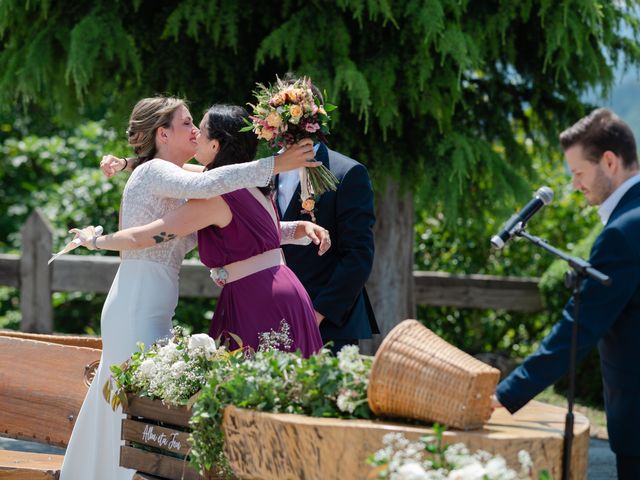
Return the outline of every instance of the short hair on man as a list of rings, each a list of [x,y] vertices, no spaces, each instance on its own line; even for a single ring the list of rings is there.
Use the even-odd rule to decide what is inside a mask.
[[[638,162],[635,138],[629,125],[613,112],[605,108],[598,108],[561,133],[559,137],[561,146],[565,151],[574,146],[578,145],[582,146],[586,158],[593,163],[598,163],[606,151],[610,151],[622,158],[625,168],[636,166]]]

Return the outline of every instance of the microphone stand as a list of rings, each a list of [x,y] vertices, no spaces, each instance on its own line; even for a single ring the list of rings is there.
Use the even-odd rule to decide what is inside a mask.
[[[562,480],[570,480],[571,462],[571,453],[574,434],[574,417],[573,413],[575,390],[578,325],[580,302],[580,291],[582,279],[590,278],[606,286],[611,285],[611,278],[592,267],[587,261],[562,252],[538,237],[531,235],[524,230],[525,225],[519,223],[512,232],[517,236],[525,238],[534,244],[548,251],[558,257],[566,261],[571,268],[565,275],[565,285],[573,290],[574,307],[569,364],[569,384],[567,413],[565,419],[565,430],[564,435]]]

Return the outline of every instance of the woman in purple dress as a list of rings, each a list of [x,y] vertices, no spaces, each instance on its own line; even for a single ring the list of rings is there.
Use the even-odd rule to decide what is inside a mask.
[[[323,254],[330,244],[327,231],[309,222],[279,222],[269,187],[243,189],[208,199],[189,201],[160,219],[143,226],[120,231],[114,234],[93,237],[92,227],[83,230],[80,236],[85,246],[117,250],[143,248],[197,231],[199,252],[202,262],[211,269],[214,282],[223,287],[210,328],[210,336],[228,341],[232,349],[238,347],[235,338],[239,337],[244,347],[258,348],[262,334],[287,330],[290,343],[279,342],[278,348],[291,351],[300,350],[306,357],[320,350],[322,343],[312,303],[306,291],[293,272],[285,265],[280,245],[284,243],[308,244],[312,241],[320,245],[319,254]],[[239,132],[249,115],[241,106],[213,105],[205,115],[200,125],[196,158],[207,170],[227,165],[252,161],[256,153],[258,139],[253,132]]]
[[[237,346],[231,334],[238,335],[246,347],[258,348],[260,333],[279,332],[284,320],[292,342],[283,348],[291,351],[300,350],[306,357],[323,347],[310,298],[295,274],[285,265],[280,245],[279,221],[269,187],[238,190],[218,197],[217,222],[198,231],[198,245],[201,262],[212,269],[212,278],[223,287],[212,321],[209,333],[213,338],[226,337],[233,347]],[[249,116],[242,107],[219,105],[211,108],[201,129],[216,148],[208,169],[252,160],[256,153],[257,139],[252,132],[240,132]]]

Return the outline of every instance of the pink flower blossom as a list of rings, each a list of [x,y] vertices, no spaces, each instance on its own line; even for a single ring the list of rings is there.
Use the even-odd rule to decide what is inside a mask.
[[[319,123],[308,123],[304,125],[304,129],[308,132],[313,133],[320,129],[320,126],[317,124]]]

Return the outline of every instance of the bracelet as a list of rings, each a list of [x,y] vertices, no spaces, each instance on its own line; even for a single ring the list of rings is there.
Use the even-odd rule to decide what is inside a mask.
[[[127,168],[128,164],[128,160],[125,156],[123,159],[125,163],[123,167],[120,171],[124,171]]]
[[[94,248],[94,250],[100,250],[100,249],[97,245],[97,239],[99,235],[94,235],[92,239],[92,245]]]

